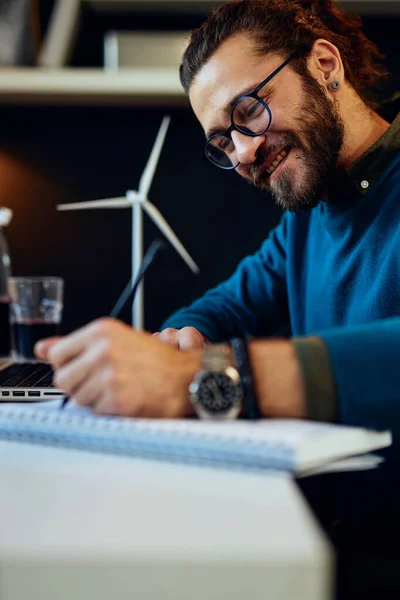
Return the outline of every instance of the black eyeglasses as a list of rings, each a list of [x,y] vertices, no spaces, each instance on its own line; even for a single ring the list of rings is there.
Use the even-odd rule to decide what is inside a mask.
[[[272,121],[272,114],[269,107],[258,95],[259,91],[268,83],[288,64],[297,56],[293,54],[285,61],[271,74],[256,87],[254,91],[239,98],[234,105],[231,114],[231,124],[225,132],[215,134],[207,140],[205,148],[205,153],[208,159],[215,165],[220,168],[228,170],[237,168],[240,163],[237,157],[237,152],[230,133],[234,130],[251,137],[256,137],[265,133],[271,125]]]

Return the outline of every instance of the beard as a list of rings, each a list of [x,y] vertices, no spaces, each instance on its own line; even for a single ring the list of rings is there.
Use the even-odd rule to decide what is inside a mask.
[[[301,77],[303,86],[303,100],[299,115],[296,119],[298,126],[297,131],[289,131],[285,133],[279,142],[273,145],[261,147],[258,152],[255,161],[250,167],[251,182],[258,188],[273,195],[276,202],[282,209],[294,212],[314,208],[320,201],[329,181],[337,167],[340,152],[342,148],[344,139],[344,125],[338,110],[336,103],[332,104],[319,84],[309,73],[303,73]],[[301,157],[301,173],[296,182],[291,168],[284,167],[278,178],[271,181],[267,171],[260,173],[260,168],[270,156],[284,149],[288,150],[293,147],[297,148]]]

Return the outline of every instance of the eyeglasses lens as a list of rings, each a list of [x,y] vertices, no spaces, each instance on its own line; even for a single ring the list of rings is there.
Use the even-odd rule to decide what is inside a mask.
[[[250,133],[254,135],[260,135],[266,131],[270,125],[271,117],[270,112],[263,103],[256,99],[248,96],[246,96],[240,100],[236,106],[233,115],[233,121],[239,130],[246,134]]]
[[[246,135],[255,136],[260,135],[268,129],[271,123],[271,114],[264,104],[258,100],[248,96],[246,96],[238,102],[233,113],[233,121],[237,129],[242,133]],[[217,134],[208,141],[205,151],[207,157],[212,163],[221,168],[226,169],[232,169],[237,167],[239,163],[235,146],[231,138],[223,134]]]
[[[206,156],[211,162],[217,166],[227,169],[235,167],[238,163],[236,150],[233,142],[231,138],[223,134],[219,134],[212,137],[208,142],[206,148]]]

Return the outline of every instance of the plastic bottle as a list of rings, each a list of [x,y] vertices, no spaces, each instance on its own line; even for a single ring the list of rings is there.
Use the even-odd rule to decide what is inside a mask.
[[[4,233],[4,228],[10,223],[12,216],[12,211],[6,208],[0,206],[0,357],[5,357],[10,355],[11,351],[11,337],[9,321],[9,306],[8,279],[11,274],[11,263],[8,245]]]

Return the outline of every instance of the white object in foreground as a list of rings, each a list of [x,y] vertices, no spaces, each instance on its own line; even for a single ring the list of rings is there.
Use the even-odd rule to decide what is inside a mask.
[[[332,580],[333,552],[294,482],[285,475],[255,475],[175,465],[0,441],[0,596],[2,600],[65,600],[78,599],[159,600],[164,597],[179,600],[244,600],[329,600],[333,598]]]

